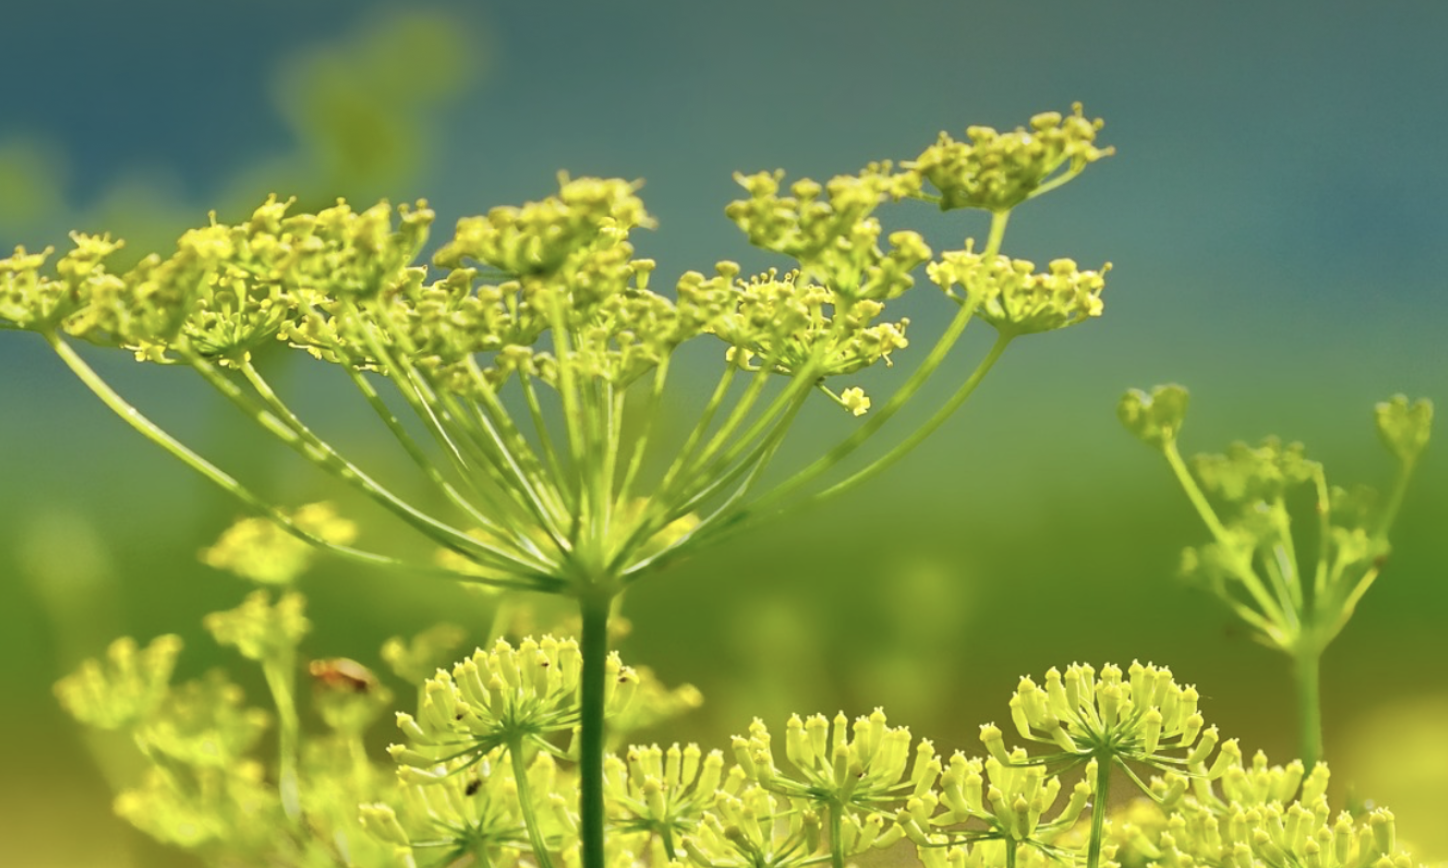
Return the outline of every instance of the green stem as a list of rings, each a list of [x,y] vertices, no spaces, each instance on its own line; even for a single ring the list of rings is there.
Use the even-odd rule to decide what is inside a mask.
[[[1385,538],[1394,522],[1403,502],[1409,482],[1413,472],[1415,461],[1401,461],[1399,470],[1386,506],[1383,511],[1376,532],[1377,538]]]
[[[586,462],[589,427],[585,417],[575,376],[572,346],[561,301],[555,297],[548,304],[548,313],[552,331],[557,368],[556,390],[561,400],[575,492],[573,500],[576,510],[575,519],[587,510]],[[564,480],[559,480],[561,486],[566,484]]]
[[[294,536],[320,549],[363,564],[402,570],[414,574],[441,576],[461,581],[480,582],[479,578],[443,568],[408,563],[386,556],[332,543],[299,527],[284,513],[256,495],[232,477],[171,436],[124,399],[87,364],[72,347],[57,335],[49,333],[43,335],[50,346],[79,379],[108,407],[135,430],[259,514],[263,515]],[[549,590],[558,585],[556,581],[544,585],[536,582],[512,581],[490,579],[482,583],[528,590]]]
[[[987,355],[957,391],[931,418],[921,425],[908,437],[885,454],[849,477],[809,497],[810,502],[822,501],[846,491],[876,475],[910,452],[945,422],[972,394],[1000,358],[1012,339],[1010,335],[1001,332]]]
[[[1294,676],[1298,706],[1299,732],[1299,755],[1306,771],[1310,772],[1322,757],[1322,718],[1320,684],[1321,649],[1314,643],[1303,641],[1294,661]]]
[[[858,429],[824,455],[747,508],[741,527],[755,523],[773,504],[778,503],[849,456],[894,416],[923,386],[944,361],[965,330],[979,304],[978,300],[967,297],[941,337],[922,362],[894,395]],[[1003,353],[1013,336],[1002,332],[986,357],[940,411],[900,445],[851,477],[811,498],[811,502],[821,500],[849,489],[894,463],[936,429],[967,400]],[[982,258],[989,260],[998,254],[1009,220],[1009,211],[993,213],[987,244]]]
[[[1213,536],[1228,554],[1232,554],[1232,541],[1229,533],[1218,517],[1182,459],[1174,441],[1168,441],[1163,447],[1163,454],[1187,497]],[[1238,562],[1232,565],[1237,576],[1256,602],[1269,622],[1279,625],[1284,624],[1285,616],[1279,605],[1271,596],[1250,563],[1245,564]],[[1278,637],[1273,637],[1277,642],[1282,640]]]
[[[641,428],[636,436],[626,468],[615,497],[616,511],[627,510],[627,502],[644,457],[659,414],[659,409],[669,371],[670,356],[664,356],[659,363],[641,415]]]
[[[971,318],[976,305],[967,303],[921,365],[891,398],[882,410],[812,463],[737,513],[716,524],[707,536],[715,541],[779,516],[790,506],[775,507],[809,482],[826,472],[850,455],[884,425],[919,389],[944,359]],[[813,505],[849,490],[873,477],[902,458],[942,425],[970,397],[1004,352],[1012,337],[1003,333],[969,377],[940,409],[903,441],[865,467],[844,479],[799,501],[795,506]]]
[[[278,781],[281,803],[288,820],[297,824],[301,819],[298,771],[299,733],[299,721],[294,698],[294,682],[291,655],[287,654],[284,659],[270,658],[262,662],[263,673],[278,713]]]
[[[722,405],[739,367],[731,362],[727,364],[709,399],[706,403],[695,425],[680,448],[674,460],[666,470],[655,490],[662,491],[671,486],[674,479],[693,458],[696,448],[706,434],[715,416]]]
[[[430,458],[384,401],[363,373],[348,365],[342,365],[345,372],[372,409],[416,465],[447,498],[466,513],[470,519],[491,530],[497,530],[495,523],[468,500],[449,482],[444,478],[437,464]]]
[[[800,396],[813,390],[823,378],[822,373],[828,355],[832,352],[848,321],[853,300],[842,298],[836,300],[829,331],[812,349],[804,365],[791,372],[789,382],[760,413],[750,426],[736,438],[734,443],[720,454],[712,443],[696,466],[698,478],[711,478],[734,462],[760,436],[772,426],[772,421]],[[778,350],[761,363],[761,371],[772,371],[777,363]],[[727,426],[716,435],[716,443],[722,446],[726,437],[734,435]],[[713,467],[706,466],[712,459]]]
[[[509,740],[507,748],[517,789],[517,797],[520,810],[538,868],[552,868],[553,863],[538,823],[533,801],[527,766],[523,753],[522,738],[516,736]]]
[[[829,804],[830,824],[830,840],[831,862],[832,868],[844,868],[845,862],[845,857],[843,845],[843,806],[833,802]]]
[[[566,499],[573,493],[567,483],[568,475],[565,471],[551,436],[542,405],[533,383],[533,377],[525,370],[518,370],[518,377],[533,426],[549,470],[553,475],[558,495],[571,511],[573,504]]]
[[[713,512],[664,550],[625,566],[627,557],[634,549],[622,548],[615,553],[609,569],[623,569],[619,576],[627,584],[681,556],[696,543],[712,540],[713,534],[733,529],[729,522],[734,506],[751,491],[771,461],[807,395],[802,393],[794,406],[777,424],[775,428],[753,452],[727,473],[688,501],[670,511],[656,528],[655,533],[669,522],[685,516],[743,476],[743,481]]]
[[[605,740],[605,723],[604,719],[608,646],[608,626],[612,594],[585,588],[579,599],[582,626],[580,648],[582,657],[579,748],[581,856],[583,868],[605,868],[604,832],[605,814],[603,768]]]
[[[1110,775],[1113,758],[1110,754],[1096,756],[1098,764],[1092,808],[1091,831],[1089,842],[1086,868],[1099,868],[1103,840],[1110,780]]]
[[[1019,843],[1014,837],[1008,837],[1003,842],[1005,846],[1005,864],[1006,868],[1015,868],[1017,859],[1017,852]]]
[[[441,545],[484,564],[526,575],[549,570],[551,566],[540,562],[527,562],[507,552],[479,541],[414,507],[377,482],[312,431],[285,404],[249,362],[240,364],[240,371],[256,391],[262,402],[259,406],[211,364],[198,356],[187,356],[187,360],[196,371],[224,396],[255,421],[316,466],[351,485],[419,531]]]

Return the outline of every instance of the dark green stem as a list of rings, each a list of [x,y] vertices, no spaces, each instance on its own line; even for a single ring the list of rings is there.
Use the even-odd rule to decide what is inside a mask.
[[[538,868],[553,868],[552,859],[538,824],[521,737],[516,737],[510,740],[507,747],[517,788],[517,796],[520,810]]]
[[[1005,868],[1016,868],[1017,854],[1019,843],[1014,837],[1008,837],[1004,840],[1005,848]]]
[[[595,591],[585,591],[579,598],[580,612],[582,620],[581,645],[582,658],[579,749],[581,854],[583,868],[605,868],[604,837],[604,803],[603,770],[605,736],[604,703],[606,688],[606,666],[608,651],[608,624],[612,595]]]
[[[1086,868],[1099,868],[1103,840],[1110,781],[1110,774],[1113,757],[1109,754],[1096,757],[1098,764],[1092,808],[1091,830]]]
[[[1310,772],[1322,757],[1322,721],[1320,683],[1321,650],[1313,645],[1306,645],[1296,655],[1293,672],[1297,694],[1299,727],[1299,756],[1306,771]]]

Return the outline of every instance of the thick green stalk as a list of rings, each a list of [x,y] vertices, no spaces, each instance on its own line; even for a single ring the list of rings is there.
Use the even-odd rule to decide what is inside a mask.
[[[527,766],[523,753],[522,737],[513,737],[508,743],[507,748],[517,789],[517,797],[520,810],[538,868],[553,868],[553,862],[540,829],[534,806]]]
[[[603,766],[605,748],[604,709],[608,647],[608,626],[612,594],[583,588],[579,601],[582,624],[580,647],[582,657],[579,749],[581,854],[583,868],[605,868],[604,834],[605,816]]]
[[[1092,808],[1091,829],[1088,847],[1087,863],[1086,868],[1099,868],[1104,832],[1110,781],[1110,775],[1113,758],[1110,754],[1096,756],[1098,764]]]
[[[1293,678],[1295,682],[1298,707],[1299,735],[1299,756],[1306,771],[1310,772],[1322,757],[1322,718],[1320,684],[1321,649],[1317,644],[1304,641],[1294,660]]]

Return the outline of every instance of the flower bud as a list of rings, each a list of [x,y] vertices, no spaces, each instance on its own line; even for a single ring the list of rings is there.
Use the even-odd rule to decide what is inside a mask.
[[[1189,395],[1183,387],[1172,384],[1155,387],[1150,394],[1136,389],[1128,391],[1118,403],[1118,417],[1127,430],[1144,442],[1159,449],[1174,441],[1182,426],[1188,405]]]
[[[1376,425],[1380,438],[1391,453],[1404,463],[1412,463],[1427,445],[1431,431],[1433,409],[1430,400],[1421,399],[1411,404],[1405,396],[1397,395],[1387,401],[1377,404],[1374,412]]]
[[[995,758],[1003,764],[1009,764],[1010,760],[1004,746],[1003,735],[1000,729],[993,724],[985,724],[980,727],[980,738],[990,755]]]

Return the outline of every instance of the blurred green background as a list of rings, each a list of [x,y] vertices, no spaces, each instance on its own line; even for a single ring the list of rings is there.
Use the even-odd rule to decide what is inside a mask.
[[[7,3],[0,66],[0,244],[62,245],[69,229],[115,231],[137,252],[164,247],[212,208],[235,220],[272,190],[314,205],[335,198],[429,198],[445,230],[457,217],[548,194],[556,170],[647,179],[644,197],[661,225],[638,244],[659,262],[658,285],[727,257],[756,269],[779,263],[751,249],[722,215],[736,168],[825,177],[882,157],[910,158],[940,131],[978,123],[1007,127],[1081,99],[1120,153],[1014,217],[1005,249],[1017,257],[1114,262],[1101,321],[1018,343],[964,412],[892,472],[829,505],[704,554],[640,586],[627,601],[626,658],[703,689],[707,706],[656,737],[721,742],[758,714],[774,725],[790,712],[886,710],[941,747],[975,750],[976,724],[1002,718],[1017,677],[1074,661],[1155,660],[1201,688],[1209,721],[1284,759],[1294,733],[1286,661],[1253,643],[1214,600],[1175,579],[1177,551],[1205,536],[1161,462],[1119,428],[1112,407],[1124,388],[1177,380],[1194,390],[1184,449],[1209,450],[1272,433],[1306,441],[1336,483],[1387,483],[1392,466],[1371,431],[1371,404],[1397,391],[1447,401],[1448,114],[1442,111],[1448,7],[1424,2],[1159,3],[740,0],[730,3],[247,2]],[[186,673],[234,662],[206,640],[199,618],[240,599],[242,582],[199,565],[195,554],[239,513],[236,505],[112,417],[32,335],[2,334],[0,354],[0,864],[20,866],[185,866],[110,816],[106,775],[49,694],[52,681],[118,635],[183,634]],[[1448,788],[1448,534],[1448,464],[1431,448],[1394,536],[1394,561],[1325,660],[1326,747],[1338,793],[1392,805],[1404,837],[1448,857],[1441,805]],[[304,650],[374,662],[380,641],[445,617],[485,633],[488,606],[449,587],[323,563],[304,582],[316,628]],[[290,461],[187,375],[90,354],[125,394],[205,453],[288,504],[330,495],[325,480]],[[297,359],[276,369],[327,433],[384,468],[395,454],[319,367]],[[920,207],[889,210],[886,222],[920,228],[938,248],[985,229],[976,219]],[[783,462],[802,460],[850,430],[851,419],[822,407],[799,426]],[[949,310],[926,284],[903,303],[916,349],[929,345]],[[894,370],[871,381],[882,395],[915,364],[907,350]],[[984,348],[977,332],[960,352],[960,377]],[[382,516],[361,513],[369,533],[399,534]],[[942,381],[920,404],[949,394]]]

